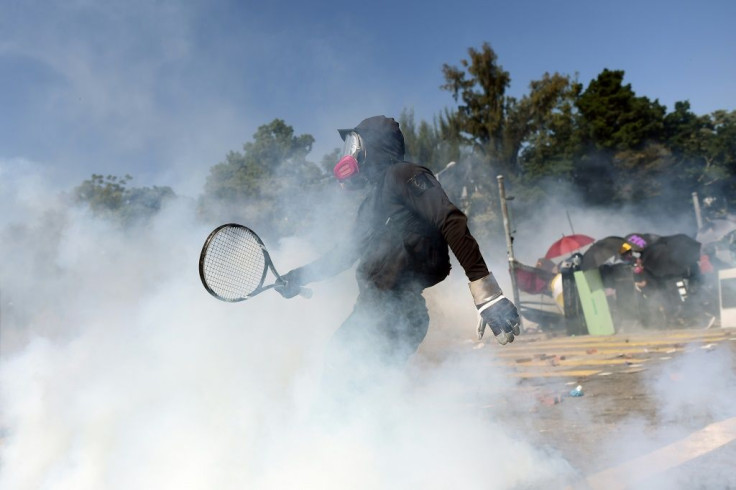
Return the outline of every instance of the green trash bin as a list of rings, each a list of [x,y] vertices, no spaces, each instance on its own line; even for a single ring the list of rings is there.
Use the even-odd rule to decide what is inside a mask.
[[[591,335],[613,335],[615,331],[605,292],[605,288],[602,282],[600,273],[598,269],[574,272],[574,277],[588,332]]]

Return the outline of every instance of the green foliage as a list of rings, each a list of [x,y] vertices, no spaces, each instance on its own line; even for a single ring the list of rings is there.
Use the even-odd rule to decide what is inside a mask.
[[[121,178],[115,176],[109,175],[105,177],[94,173],[91,178],[85,181],[79,186],[74,189],[74,197],[77,202],[87,203],[93,212],[113,211],[119,209],[124,202],[125,186],[132,177],[128,174]]]
[[[474,233],[493,237],[500,217],[496,176],[502,174],[517,197],[514,207],[517,219],[534,212],[539,202],[563,188],[579,191],[588,205],[635,203],[643,206],[656,201],[661,208],[673,209],[672,202],[688,205],[690,193],[716,197],[736,207],[736,111],[717,111],[708,115],[694,115],[688,101],[677,102],[670,113],[657,101],[636,94],[630,84],[624,84],[625,71],[605,69],[585,86],[574,77],[550,72],[529,83],[528,92],[518,98],[507,96],[512,76],[504,70],[491,46],[484,42],[479,49],[470,48],[458,65],[443,64],[441,89],[451,93],[456,106],[444,108],[431,122],[415,120],[413,109],[404,109],[399,118],[406,145],[406,159],[426,166],[441,176],[441,182],[451,199],[468,214]],[[201,216],[216,222],[227,220],[241,221],[281,236],[308,229],[319,220],[337,220],[355,206],[360,194],[339,192],[331,173],[340,151],[337,147],[315,164],[307,159],[315,140],[310,134],[298,135],[281,119],[260,126],[240,151],[228,151],[223,161],[211,167],[200,201]],[[128,188],[131,178],[95,175],[73,190],[75,202],[87,205],[95,214],[113,217],[126,223],[153,215],[174,193],[169,187]],[[332,200],[333,206],[314,206],[309,199]],[[449,162],[458,162],[444,172]]]
[[[663,119],[666,109],[656,101],[652,102],[647,97],[637,97],[629,84],[623,85],[624,72],[620,70],[613,70],[604,69],[579,97],[577,104],[583,123],[581,130],[587,141],[597,149],[602,150],[618,151],[642,148],[649,140],[660,140],[663,134]]]
[[[636,95],[629,84],[623,85],[624,71],[604,69],[576,99],[578,136],[580,143],[573,165],[573,180],[589,203],[599,205],[627,202],[635,202],[661,195],[662,183],[655,180],[670,166],[669,151],[663,143],[665,107],[656,102]]]
[[[704,135],[703,147],[705,164],[701,175],[698,180],[698,184],[705,189],[705,195],[710,194],[723,196],[731,209],[736,209],[736,111],[729,111],[719,110],[710,115],[712,127],[703,131]]]
[[[708,116],[699,116],[692,113],[688,102],[678,102],[671,114],[657,101],[636,94],[630,84],[624,84],[624,71],[605,69],[585,87],[569,76],[545,73],[541,78],[530,83],[529,92],[518,100],[505,94],[512,77],[502,69],[495,53],[487,42],[479,49],[470,48],[459,66],[443,65],[444,84],[440,87],[452,93],[457,107],[444,109],[439,119],[439,133],[445,140],[460,141],[458,154],[469,163],[476,180],[486,166],[494,170],[473,185],[475,193],[485,195],[488,201],[496,200],[494,187],[489,185],[494,173],[502,173],[518,195],[530,197],[529,202],[534,203],[554,192],[559,183],[579,191],[589,205],[658,202],[661,208],[674,202],[687,204],[691,192],[724,196],[732,203],[736,199],[735,158],[736,134],[734,113],[719,111]],[[476,204],[475,211],[489,217],[489,209],[479,209]],[[466,172],[465,182],[473,180]]]
[[[691,111],[689,102],[685,101],[676,102],[673,111],[665,116],[663,120],[664,128],[664,136],[675,159],[702,158],[705,140],[709,132],[713,131],[713,125],[709,116],[697,116]]]
[[[521,99],[511,117],[513,131],[508,139],[508,158],[512,160],[518,158],[522,173],[529,183],[552,177],[561,177],[569,180],[573,166],[573,161],[579,150],[581,142],[578,127],[575,102],[583,87],[578,82],[568,77],[556,73],[552,75],[545,73],[542,79],[530,82],[530,93]]]
[[[443,136],[453,137],[470,147],[481,159],[509,177],[517,177],[523,175],[531,179],[540,178],[553,173],[569,173],[571,165],[569,161],[576,150],[576,136],[575,103],[581,90],[581,85],[566,75],[544,73],[543,79],[530,82],[530,92],[519,100],[504,94],[510,82],[510,76],[497,62],[497,56],[488,43],[484,43],[480,51],[470,48],[469,58],[461,61],[461,68],[444,64],[443,71],[446,82],[441,88],[450,91],[459,103],[454,112],[447,110],[440,118],[440,126]],[[551,160],[560,162],[551,170],[544,165]]]
[[[269,124],[260,126],[253,136],[253,141],[243,144],[244,153],[230,151],[226,156],[226,161],[212,167],[205,185],[205,193],[207,197],[223,200],[257,199],[277,193],[276,187],[284,185],[282,179],[274,179],[275,175],[290,180],[303,178],[310,182],[319,176],[318,168],[306,161],[306,155],[310,152],[314,140],[311,135],[295,136],[293,128],[280,119],[276,119]],[[265,181],[270,185],[263,185]]]
[[[444,64],[442,70],[446,83],[440,87],[450,92],[458,105],[454,112],[446,112],[440,119],[440,129],[443,134],[451,134],[483,155],[487,161],[495,161],[503,166],[503,142],[508,100],[505,93],[510,83],[510,76],[497,62],[497,56],[488,43],[484,43],[481,49],[468,48],[469,59],[460,60],[461,67]]]
[[[213,166],[207,179],[203,195],[200,200],[200,211],[204,217],[214,220],[232,219],[248,222],[252,226],[270,230],[279,235],[292,233],[307,223],[303,202],[310,193],[317,192],[327,182],[325,173],[315,164],[306,159],[315,139],[310,135],[295,136],[293,128],[280,119],[275,119],[270,123],[259,127],[251,140],[243,145],[243,152],[228,152],[225,161]]]
[[[446,137],[436,123],[430,124],[425,121],[415,122],[414,113],[412,109],[404,109],[400,115],[399,121],[405,142],[405,159],[425,166],[436,172],[440,171],[451,161],[458,161],[461,157],[459,140]]]
[[[129,174],[122,177],[109,175],[105,176],[93,174],[91,178],[84,181],[72,191],[72,199],[77,204],[86,205],[95,215],[116,220],[125,225],[146,220],[158,212],[166,201],[177,197],[170,187],[153,187],[131,188],[125,187],[132,178]]]
[[[332,175],[334,167],[341,157],[342,148],[334,148],[331,152],[323,156],[321,162],[320,167],[325,175]]]

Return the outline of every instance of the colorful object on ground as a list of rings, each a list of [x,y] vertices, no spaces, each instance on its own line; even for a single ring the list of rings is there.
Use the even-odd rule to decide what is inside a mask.
[[[579,250],[588,245],[592,244],[596,240],[592,237],[581,234],[574,234],[565,236],[553,243],[549,248],[545,256],[545,258],[549,259],[558,257],[567,256]]]
[[[578,385],[575,389],[571,390],[569,394],[572,397],[580,397],[584,395],[584,393],[581,385]]]

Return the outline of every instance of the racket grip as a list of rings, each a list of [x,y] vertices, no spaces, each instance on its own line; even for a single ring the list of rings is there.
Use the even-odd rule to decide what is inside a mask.
[[[313,293],[312,289],[304,287],[301,287],[299,293],[300,296],[306,299],[308,299],[312,297],[312,293]]]

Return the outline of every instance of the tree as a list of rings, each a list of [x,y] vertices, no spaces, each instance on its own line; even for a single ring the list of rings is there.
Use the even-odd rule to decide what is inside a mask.
[[[442,69],[446,83],[441,88],[451,92],[454,100],[459,104],[454,112],[447,111],[440,118],[440,129],[444,135],[454,135],[484,156],[486,160],[503,166],[503,147],[507,100],[505,93],[510,83],[510,76],[497,62],[497,55],[486,41],[480,50],[468,48],[469,59],[460,60],[461,68],[444,64]]]
[[[647,97],[637,97],[629,84],[623,86],[624,71],[604,69],[588,86],[578,99],[577,106],[584,122],[583,131],[588,143],[600,150],[617,151],[642,148],[649,140],[661,141],[663,134],[663,119],[666,109],[657,101],[652,102]]]
[[[575,104],[583,86],[569,76],[545,73],[542,79],[530,82],[530,93],[524,96],[510,113],[510,119],[508,135],[509,159],[518,155],[522,172],[529,183],[552,176],[570,178],[573,160],[579,152],[581,143],[577,121],[578,116]]]
[[[318,166],[306,159],[315,139],[309,134],[295,136],[293,128],[280,119],[275,119],[270,123],[259,127],[251,140],[243,145],[243,152],[228,152],[225,161],[212,167],[205,184],[204,194],[200,200],[200,210],[204,216],[246,221],[266,234],[272,232],[278,235],[290,234],[306,223],[304,201],[307,195],[325,183],[325,175]]]
[[[425,121],[421,121],[416,125],[413,110],[404,109],[400,115],[399,122],[405,141],[405,158],[409,160],[426,166],[435,172],[439,172],[451,161],[457,161],[461,156],[459,143],[457,139],[453,140],[444,137],[436,122],[432,125]]]
[[[499,216],[492,208],[497,197],[496,174],[504,174],[510,186],[523,181],[524,185],[517,187],[518,194],[525,194],[538,199],[548,192],[548,178],[571,180],[573,173],[573,161],[580,152],[581,140],[579,133],[576,103],[583,86],[570,76],[545,73],[541,79],[530,82],[529,93],[518,100],[505,94],[511,77],[498,63],[497,56],[488,43],[484,43],[481,50],[469,49],[469,58],[461,61],[460,67],[443,64],[443,72],[446,82],[441,88],[450,91],[459,104],[455,110],[446,109],[440,120],[440,129],[443,137],[455,138],[471,151],[470,166],[475,177],[471,201],[489,203],[485,207],[471,206],[470,209],[484,215],[489,222]]]
[[[708,161],[706,153],[706,142],[709,136],[713,132],[714,126],[709,116],[698,116],[691,111],[689,101],[679,101],[675,103],[673,112],[666,114],[663,121],[664,125],[664,137],[663,142],[671,153],[671,181],[675,191],[688,195],[692,192],[697,190],[698,183],[704,179],[708,168]]]
[[[719,110],[711,114],[712,127],[703,131],[705,162],[702,174],[698,181],[699,187],[702,193],[719,196],[725,199],[731,210],[736,209],[736,111]]]
[[[692,112],[688,101],[677,101],[672,112],[666,115],[663,120],[664,128],[664,140],[677,160],[688,159],[702,159],[704,152],[704,136],[714,128],[710,116],[698,116]]]
[[[205,195],[225,200],[237,200],[259,198],[274,191],[274,185],[281,187],[286,185],[281,177],[286,177],[290,180],[303,178],[311,182],[318,174],[314,165],[306,161],[306,156],[311,150],[314,139],[311,135],[294,136],[294,130],[282,120],[276,119],[270,123],[259,127],[253,137],[253,141],[244,144],[242,153],[232,151],[227,154],[226,161],[212,167],[205,185]],[[280,178],[266,186],[263,185],[264,181],[271,181],[277,173]]]
[[[132,178],[129,174],[122,177],[109,175],[104,177],[94,173],[91,178],[84,181],[72,191],[73,203],[87,205],[95,215],[118,220],[124,225],[128,225],[148,219],[157,213],[166,201],[177,197],[169,186],[160,187],[156,186],[151,187],[131,188],[125,187]]]
[[[469,59],[461,60],[461,68],[444,64],[443,71],[446,82],[441,88],[452,92],[454,99],[460,102],[455,111],[446,110],[440,121],[441,134],[445,137],[455,136],[475,150],[482,158],[502,173],[512,177],[524,174],[547,174],[546,159],[554,153],[557,159],[564,154],[569,160],[575,148],[575,104],[582,88],[580,84],[569,76],[545,73],[542,79],[530,82],[530,92],[519,100],[504,94],[510,82],[510,75],[497,63],[497,56],[488,43],[484,43],[481,50],[469,49]]]
[[[105,177],[97,174],[93,174],[90,179],[84,181],[73,190],[73,197],[77,203],[86,203],[93,212],[98,213],[118,210],[125,202],[124,197],[126,190],[126,183],[133,178],[127,174],[123,177],[109,175]]]
[[[607,204],[657,196],[663,187],[653,179],[668,167],[667,149],[662,146],[665,108],[657,101],[652,102],[647,97],[637,97],[630,85],[623,85],[624,71],[604,69],[588,86],[577,100],[576,105],[579,112],[579,127],[582,144],[580,157],[576,159],[573,173],[576,184],[590,204]],[[643,184],[651,184],[647,189]]]
[[[687,205],[689,200],[681,198],[696,190],[706,195],[719,195],[736,204],[736,115],[721,110],[708,116],[694,115],[688,102],[678,102],[670,115],[658,100],[636,95],[630,84],[624,84],[625,71],[605,69],[585,87],[569,76],[545,73],[542,79],[531,81],[528,94],[518,99],[505,95],[512,77],[498,64],[498,58],[487,42],[479,49],[469,48],[468,57],[456,65],[444,64],[442,68],[445,82],[440,88],[450,92],[458,107],[443,109],[434,137],[456,144],[458,159],[466,162],[451,172],[452,177],[461,177],[462,182],[443,181],[472,191],[471,221],[482,214],[488,222],[494,220],[495,174],[503,173],[521,202],[537,202],[556,188],[549,183],[573,183],[588,204],[603,205],[634,203],[644,206],[655,205],[668,210]],[[423,123],[413,124],[407,146],[429,154],[417,136]]]
[[[445,179],[444,184],[460,191],[461,206],[468,215],[473,232],[482,239],[487,235],[493,235],[498,228],[490,224],[500,219],[495,173],[517,173],[504,150],[507,108],[511,101],[505,95],[510,82],[509,73],[498,64],[496,54],[486,41],[479,50],[468,48],[468,59],[461,59],[459,67],[446,64],[442,67],[445,82],[440,88],[450,92],[457,105],[455,109],[447,109],[438,117],[438,132],[456,152],[459,167],[450,172],[451,176],[462,181],[449,182]],[[454,199],[459,198],[455,191]]]

